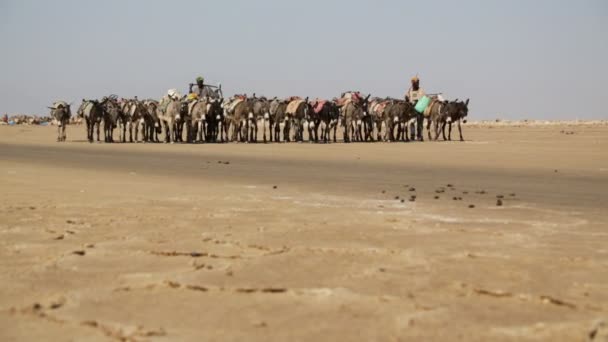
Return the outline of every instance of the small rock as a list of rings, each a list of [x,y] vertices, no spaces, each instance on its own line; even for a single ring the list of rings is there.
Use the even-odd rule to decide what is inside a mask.
[[[395,196],[395,199],[398,200],[400,199],[400,196]]]
[[[453,186],[452,184],[447,184],[446,186],[450,188],[454,187]]]
[[[275,186],[274,184],[273,189],[277,189],[278,188],[276,184]]]
[[[258,322],[254,323],[255,328],[256,327],[258,327],[262,328],[267,327],[267,323],[263,321]]]
[[[384,194],[387,192],[384,190],[382,190],[381,193]]]
[[[434,196],[434,199],[438,199],[441,197],[439,196]]]
[[[71,224],[76,224],[76,222],[72,220],[68,219],[67,221],[66,219],[66,223]]]
[[[502,206],[503,205],[503,201],[500,199],[498,199],[496,203],[497,206]]]
[[[515,193],[511,193],[510,195],[509,193],[509,196],[514,197],[517,195]]]
[[[82,256],[83,256],[87,253],[83,250],[76,250],[78,251],[74,251],[71,253],[77,255]]]
[[[401,199],[401,203],[404,203],[406,201],[403,199]]]
[[[470,208],[475,208],[475,205],[471,204],[467,207]]]
[[[454,202],[455,201],[458,200],[458,197],[453,197]]]
[[[499,199],[505,198],[504,197],[504,196],[500,194],[495,197]]]
[[[417,190],[413,187],[412,187],[410,188],[409,189],[410,192],[416,191]]]

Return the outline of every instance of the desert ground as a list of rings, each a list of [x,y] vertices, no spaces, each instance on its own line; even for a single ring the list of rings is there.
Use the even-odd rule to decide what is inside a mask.
[[[317,144],[88,144],[82,126],[68,126],[67,142],[57,144],[55,127],[0,126],[0,341],[292,341],[404,341],[538,341],[573,341],[606,340],[608,331],[608,125],[558,124],[526,126],[464,126],[465,142]]]

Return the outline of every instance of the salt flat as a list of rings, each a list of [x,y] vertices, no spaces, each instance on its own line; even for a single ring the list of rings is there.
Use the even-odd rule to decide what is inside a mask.
[[[481,126],[465,127],[465,142],[342,144],[88,144],[82,127],[69,126],[67,143],[56,143],[54,127],[0,126],[0,340],[358,340],[546,340],[584,341],[601,319],[608,323],[608,131],[605,125]]]

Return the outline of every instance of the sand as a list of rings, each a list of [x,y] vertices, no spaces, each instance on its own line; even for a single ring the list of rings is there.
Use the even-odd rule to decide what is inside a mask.
[[[608,314],[608,125],[465,126],[465,142],[342,144],[319,145],[311,144],[90,144],[84,141],[84,127],[68,126],[68,143],[56,143],[54,127],[0,126],[0,340],[255,341],[284,340],[443,341],[533,340],[572,341],[607,338]]]

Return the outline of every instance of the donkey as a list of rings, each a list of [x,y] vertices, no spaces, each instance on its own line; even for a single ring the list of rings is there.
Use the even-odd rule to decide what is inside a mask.
[[[465,101],[460,101],[456,100],[454,101],[448,102],[446,110],[445,120],[443,120],[441,128],[443,137],[445,141],[445,129],[446,123],[449,127],[448,134],[448,139],[446,140],[451,140],[452,123],[457,122],[460,137],[460,141],[465,141],[462,134],[461,121],[466,124],[466,118],[468,114],[468,110],[469,98]]]
[[[179,141],[177,133],[177,127],[176,123],[182,120],[183,114],[183,103],[180,99],[169,97],[164,97],[159,105],[158,116],[160,120],[164,127],[165,133],[165,143],[173,143]]]
[[[253,116],[253,101],[245,96],[244,97],[235,98],[235,99],[225,106],[225,114],[229,119],[232,130],[233,128],[231,141],[237,141],[246,142],[248,133],[247,130],[248,119]]]
[[[103,118],[103,110],[100,104],[97,100],[89,100],[83,99],[82,102],[77,111],[77,116],[80,118],[84,118],[86,123],[87,137],[88,140],[91,144],[94,140],[94,131],[96,126],[97,137],[97,141],[100,142],[100,129],[101,121]]]
[[[377,141],[386,141],[388,136],[387,131],[389,126],[386,120],[386,106],[390,101],[387,99],[374,98],[374,99],[370,101],[368,106],[371,124],[370,134],[374,135],[373,134],[374,127],[376,131],[376,137]],[[384,125],[384,132],[384,137],[382,134]]]
[[[111,96],[102,98],[100,105],[102,109],[104,125],[104,141],[108,143],[114,142],[113,135],[114,130],[117,126],[117,122],[119,118],[120,112],[120,108],[116,96],[112,95]]]
[[[309,115],[313,111],[312,107],[308,101],[308,96],[303,100],[296,100],[292,101],[293,105],[292,112],[294,132],[294,141],[303,142],[304,136],[304,124]],[[312,137],[309,136],[310,141]],[[297,101],[300,103],[295,103]]]
[[[53,103],[52,107],[47,107],[51,110],[50,115],[52,117],[58,122],[58,134],[57,141],[62,142],[66,141],[66,126],[68,125],[71,115],[71,111],[70,104],[64,101],[58,101]]]
[[[188,104],[188,110],[189,114],[188,116],[189,122],[187,122],[187,142],[203,142],[204,140],[207,123],[207,113],[211,106],[208,98],[202,98],[194,101]]]
[[[363,127],[363,120],[369,99],[370,95],[369,95],[363,99],[347,101],[341,109],[343,119],[344,133],[344,142],[349,143],[353,139],[360,141],[364,140],[362,131]]]
[[[324,131],[327,127],[329,123],[328,121],[323,122],[322,117],[325,116],[325,120],[329,118],[329,113],[322,113],[323,111],[327,112],[328,110],[324,108],[329,108],[328,101],[316,99],[311,105],[311,109],[306,119],[308,123],[308,127],[309,141],[319,142],[319,134],[318,132],[321,128],[321,140],[323,140]]]
[[[285,124],[284,125],[283,134],[283,141],[288,142],[289,140],[289,128],[290,123],[287,119],[286,112],[288,104],[288,101],[284,100],[279,100],[278,98],[274,98],[269,105],[269,109],[270,115],[273,119],[272,122],[274,126],[274,131],[271,131],[271,136],[274,132],[274,142],[280,142],[281,123]]]
[[[205,140],[209,142],[217,142],[218,134],[220,129],[224,130],[223,115],[223,110],[222,106],[224,98],[207,98],[208,102],[206,114],[204,121],[206,125],[205,134]]]
[[[335,100],[325,102],[319,112],[320,125],[321,131],[321,139],[327,144],[330,140],[330,132],[333,131],[333,143],[337,142],[337,129],[339,121],[340,115],[340,110]]]
[[[152,99],[147,99],[142,102],[143,106],[144,134],[144,142],[159,142],[158,135],[161,132],[161,128],[160,121],[158,117],[158,107],[159,105],[157,101]]]
[[[252,116],[248,118],[249,130],[248,128],[249,140],[251,142],[257,142],[258,125],[258,121],[262,120],[263,130],[263,140],[265,144],[267,141],[266,129],[268,126],[269,132],[271,127],[270,118],[270,102],[264,97],[257,98],[254,93],[253,98],[253,107]],[[270,135],[270,141],[272,141],[272,135]]]
[[[139,130],[142,129],[142,140],[145,140],[145,120],[144,116],[146,110],[142,102],[138,101],[136,97],[135,99],[123,99],[120,103],[120,107],[119,126],[122,126],[122,132],[119,127],[119,133],[121,133],[121,141],[126,143],[126,131],[129,130],[129,142],[138,142]],[[135,141],[133,138],[133,130],[135,130]]]
[[[427,123],[426,127],[428,139],[431,140],[437,140],[442,123],[446,120],[447,112],[447,102],[436,98],[433,99],[424,112],[424,116],[426,117]],[[431,127],[434,126],[435,137],[433,138],[431,132]]]
[[[385,111],[388,136],[388,141],[410,141],[407,124],[412,118],[416,118],[417,113],[416,113],[413,105],[406,101],[400,100],[391,100],[391,103],[387,104]],[[395,137],[395,129],[397,129],[397,134]]]

